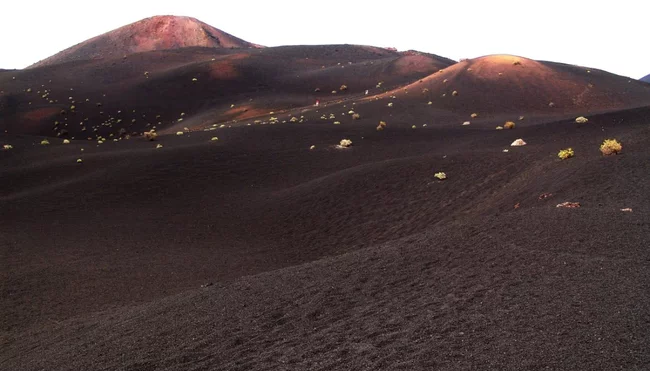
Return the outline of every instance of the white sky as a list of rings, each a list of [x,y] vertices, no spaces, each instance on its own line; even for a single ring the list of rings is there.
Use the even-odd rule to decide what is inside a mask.
[[[0,18],[0,68],[23,68],[84,40],[144,18],[156,15],[180,15],[191,16],[242,39],[267,46],[310,44],[361,44],[396,48],[400,50],[413,49],[436,54],[456,60],[491,54],[513,54],[535,59],[568,63],[606,70],[621,75],[637,78],[650,74],[650,52],[647,39],[650,27],[650,3],[645,0],[589,1],[556,0],[518,1],[503,0],[483,1],[465,0],[425,1],[374,1],[334,0],[272,1],[250,0],[206,1],[186,0],[132,1],[20,0],[3,1]]]

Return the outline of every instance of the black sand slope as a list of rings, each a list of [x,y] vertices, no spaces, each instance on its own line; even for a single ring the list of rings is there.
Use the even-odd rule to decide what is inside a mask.
[[[92,39],[27,70],[0,70],[0,370],[650,370],[650,84],[594,69],[497,54],[458,62],[430,54],[357,45],[259,47],[188,17],[155,17]],[[605,156],[598,150],[604,139],[617,139],[623,146],[620,154]],[[558,151],[571,147],[576,156],[561,161]],[[158,136],[149,142],[142,133],[154,129]],[[336,148],[343,138],[353,141],[349,148]],[[508,121],[515,123],[514,129],[495,130]],[[523,139],[528,145],[512,148],[515,139]],[[556,207],[568,201],[581,207]]]
[[[0,73],[0,131],[15,134],[43,135],[77,139],[120,138],[126,135],[138,135],[153,128],[162,132],[177,124],[192,128],[253,118],[287,109],[310,107],[318,100],[324,103],[345,100],[365,95],[365,91],[375,94],[409,83],[453,64],[452,60],[428,54],[413,52],[400,53],[374,47],[351,45],[328,45],[324,46],[292,46],[258,49],[225,49],[197,47],[136,53],[123,57],[70,62],[35,68]]]
[[[650,108],[640,108],[590,116],[587,124],[576,124],[573,119],[524,121],[513,130],[496,131],[491,123],[460,126],[440,115],[439,125],[406,126],[407,110],[395,110],[393,120],[405,122],[377,132],[375,118],[337,124],[317,122],[224,127],[213,131],[163,135],[151,143],[140,138],[106,143],[52,140],[50,146],[39,146],[40,137],[0,134],[0,144],[11,143],[14,149],[0,151],[0,204],[2,208],[2,346],[0,368],[9,370],[148,369],[195,370],[345,369],[464,370],[648,370],[650,234],[648,173]],[[622,154],[604,157],[597,148],[606,137],[623,142]],[[572,146],[577,156],[561,162],[556,152]],[[344,150],[333,148],[342,138],[351,138],[353,146]],[[580,202],[578,209],[556,208],[563,201]],[[529,145],[516,148],[508,145],[520,137]],[[449,178],[441,182],[432,175],[443,170]]]

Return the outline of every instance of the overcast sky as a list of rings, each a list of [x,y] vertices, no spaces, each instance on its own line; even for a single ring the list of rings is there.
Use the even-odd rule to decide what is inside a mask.
[[[267,46],[307,44],[362,44],[386,47],[395,47],[399,50],[413,49],[436,54],[457,60],[491,54],[513,54],[535,59],[562,62],[606,70],[621,75],[637,78],[650,74],[650,51],[648,45],[650,5],[644,0],[620,0],[608,2],[573,0],[517,1],[502,0],[486,1],[355,1],[351,0],[253,1],[238,0],[220,1],[170,0],[148,1],[78,1],[74,0],[42,1],[8,0],[3,2],[0,17],[0,68],[23,68],[84,40],[144,18],[156,15],[178,15],[191,16],[242,39]]]

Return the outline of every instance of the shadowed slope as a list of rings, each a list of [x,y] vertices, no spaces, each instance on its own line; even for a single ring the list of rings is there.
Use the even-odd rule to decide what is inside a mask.
[[[375,93],[407,83],[449,66],[453,61],[433,55],[416,53],[398,53],[375,47],[348,45],[296,46],[256,49],[189,48],[132,54],[125,58],[80,61],[0,74],[0,82],[5,90],[0,96],[0,128],[9,132],[56,136],[64,132],[68,137],[96,138],[100,136],[119,135],[121,130],[129,133],[152,129],[170,128],[182,118],[181,127],[193,127],[255,116],[278,110],[313,105],[317,98],[324,102],[345,99],[364,94],[365,89]],[[382,89],[375,87],[382,80]]]
[[[194,46],[218,48],[250,48],[259,46],[240,39],[193,18],[174,16],[154,16],[116,29],[78,44],[30,66],[30,68],[80,60],[120,57],[134,53],[157,50],[175,49]]]
[[[0,364],[11,370],[147,369],[178,370],[244,370],[295,369],[468,370],[609,369],[646,370],[650,362],[647,351],[649,310],[648,198],[648,108],[591,117],[588,125],[556,122],[489,134],[454,129],[390,130],[390,136],[371,136],[373,129],[360,126],[277,125],[223,129],[220,142],[210,144],[207,133],[159,138],[165,149],[157,150],[147,142],[134,140],[103,147],[86,146],[86,163],[76,166],[77,144],[32,148],[28,138],[12,138],[16,149],[0,153],[0,201],[10,220],[0,225],[2,254],[2,329]],[[620,156],[603,157],[597,149],[603,137],[616,137],[625,144]],[[328,145],[344,135],[356,143],[347,151],[337,151]],[[529,146],[500,152],[518,134],[528,139]],[[563,162],[556,157],[557,149],[574,146],[577,156]],[[580,201],[579,209],[555,208],[562,201]],[[443,183],[432,176],[439,169],[450,175]],[[540,201],[540,193],[553,193]]]

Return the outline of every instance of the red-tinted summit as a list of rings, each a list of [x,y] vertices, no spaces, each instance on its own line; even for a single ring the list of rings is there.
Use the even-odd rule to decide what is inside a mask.
[[[188,47],[241,48],[255,48],[260,46],[238,38],[191,17],[167,16],[156,16],[141,20],[87,40],[36,63],[29,67],[37,67],[79,60],[95,59],[117,57],[134,53],[156,50],[164,50]]]

